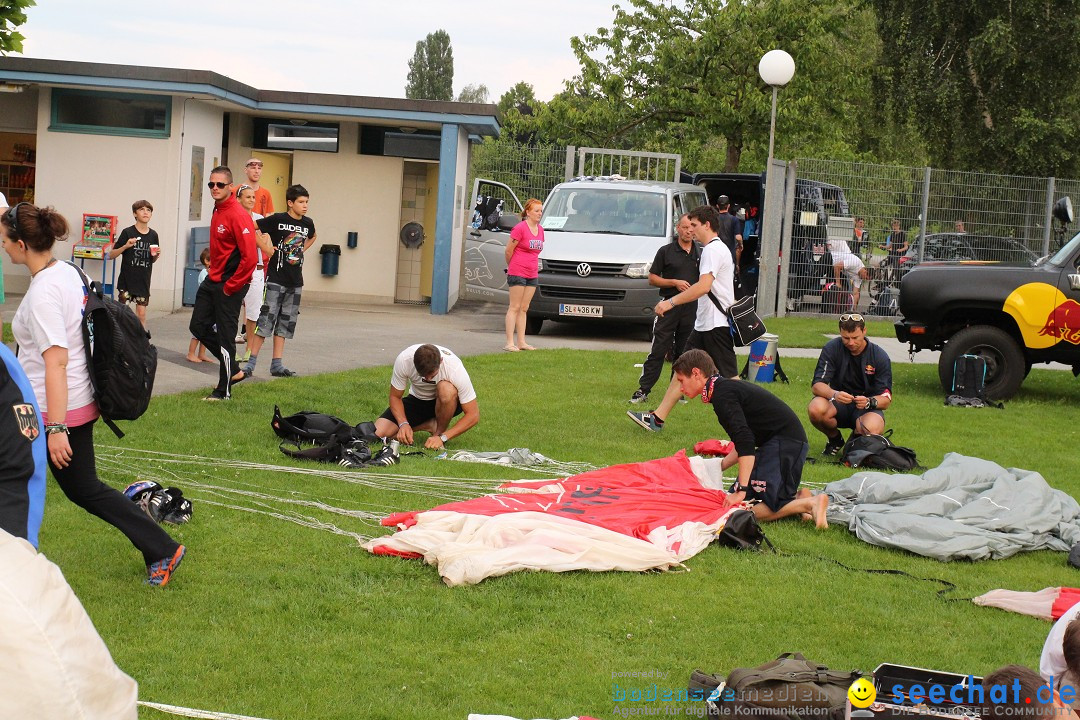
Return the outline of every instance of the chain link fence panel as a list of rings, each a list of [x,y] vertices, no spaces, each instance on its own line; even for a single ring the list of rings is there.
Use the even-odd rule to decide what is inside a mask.
[[[564,146],[523,144],[505,140],[486,139],[484,142],[474,145],[471,158],[468,187],[472,188],[475,178],[494,180],[509,186],[524,204],[530,197],[544,201],[553,187],[567,179],[568,148]]]

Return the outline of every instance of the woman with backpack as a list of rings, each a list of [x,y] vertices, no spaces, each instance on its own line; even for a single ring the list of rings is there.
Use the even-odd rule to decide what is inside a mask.
[[[48,461],[52,474],[67,497],[81,507],[116,527],[143,553],[150,585],[165,586],[184,556],[185,548],[176,542],[142,510],[120,492],[101,482],[97,476],[93,440],[93,425],[99,416],[87,364],[87,352],[83,332],[83,309],[87,299],[81,271],[70,263],[60,262],[51,254],[54,243],[68,235],[68,222],[51,207],[39,208],[29,203],[18,203],[0,216],[0,235],[3,247],[13,263],[26,266],[30,273],[30,285],[16,312],[11,326],[19,349],[19,359],[35,391],[45,422]]]

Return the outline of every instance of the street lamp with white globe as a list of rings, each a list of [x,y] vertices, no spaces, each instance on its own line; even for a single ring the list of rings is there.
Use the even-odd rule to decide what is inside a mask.
[[[773,158],[777,99],[777,92],[779,88],[788,84],[794,75],[795,65],[792,57],[785,51],[778,49],[774,49],[762,56],[758,66],[759,74],[764,82],[772,87],[772,103],[768,159],[769,163],[766,167],[771,167],[771,162]]]

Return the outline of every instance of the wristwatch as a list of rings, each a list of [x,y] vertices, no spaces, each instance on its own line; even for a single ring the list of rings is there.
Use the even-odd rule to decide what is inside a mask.
[[[868,409],[873,410],[877,408],[878,404],[878,400],[876,396],[871,396],[868,401]]]
[[[730,494],[741,492],[745,492],[747,489],[747,487],[740,484],[738,480],[736,480],[731,487],[729,491]]]
[[[445,444],[448,440],[447,436],[444,434],[440,434],[439,437],[441,441]]]

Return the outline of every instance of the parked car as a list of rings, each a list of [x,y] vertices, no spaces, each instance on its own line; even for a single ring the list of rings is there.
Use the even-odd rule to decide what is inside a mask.
[[[1023,244],[1011,238],[976,234],[958,233],[935,233],[927,235],[923,255],[924,261],[949,262],[967,262],[1017,264],[1031,266],[1037,261],[1038,255]],[[918,264],[919,243],[913,242],[906,253],[899,261],[900,277],[904,275]]]
[[[528,313],[527,332],[537,334],[545,320],[607,320],[648,326],[653,320],[659,291],[648,283],[649,269],[658,249],[675,238],[678,217],[707,202],[704,189],[683,183],[584,178],[558,184],[546,198],[541,224],[545,233],[537,291]],[[520,211],[521,203],[507,186],[488,180],[477,180],[474,190],[474,217],[465,237],[464,265],[466,294],[474,298],[505,302],[507,298],[504,251],[509,232],[517,220],[512,211]]]

